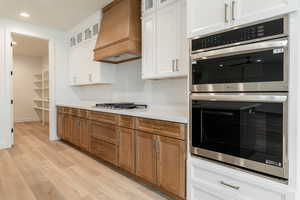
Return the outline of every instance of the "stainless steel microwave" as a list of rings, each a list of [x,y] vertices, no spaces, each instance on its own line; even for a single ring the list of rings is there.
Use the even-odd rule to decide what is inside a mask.
[[[222,92],[226,91],[235,92],[246,92],[288,91],[289,45],[288,37],[287,18],[283,17],[278,19],[273,20],[209,36],[192,40],[191,63],[191,84],[192,92]]]

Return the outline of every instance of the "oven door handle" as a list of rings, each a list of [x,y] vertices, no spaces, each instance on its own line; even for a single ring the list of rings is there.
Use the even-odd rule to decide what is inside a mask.
[[[212,101],[220,101],[239,102],[258,102],[277,103],[282,103],[286,102],[288,98],[287,94],[275,94],[277,95],[271,94],[257,94],[253,95],[247,94],[238,94],[240,93],[235,94],[229,93],[225,94],[207,93],[194,93],[191,95],[191,99],[193,100]]]
[[[270,49],[281,48],[286,48],[288,45],[288,39],[279,39],[275,40],[261,42],[244,45],[237,46],[221,49],[213,50],[205,52],[194,54],[191,55],[192,60],[203,60],[212,58],[216,58],[225,56],[238,55],[244,53],[251,53],[257,51],[261,51]],[[283,51],[278,51],[281,52]]]

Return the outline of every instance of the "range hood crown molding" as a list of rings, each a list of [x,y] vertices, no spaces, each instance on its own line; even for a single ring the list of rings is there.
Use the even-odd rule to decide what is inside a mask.
[[[104,7],[102,11],[103,12],[100,30],[97,41],[96,46],[94,50],[94,59],[95,61],[112,63],[116,64],[132,60],[139,59],[141,56],[141,27],[140,12],[141,4],[140,0],[116,0]]]

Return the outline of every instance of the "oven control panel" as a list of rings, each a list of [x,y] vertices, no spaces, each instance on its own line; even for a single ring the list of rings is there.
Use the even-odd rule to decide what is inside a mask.
[[[251,42],[251,40],[261,39],[267,37],[280,35],[284,34],[285,30],[284,31],[285,18],[282,18],[274,20],[241,28],[237,28],[233,30],[205,37],[192,40],[192,52],[204,49],[212,48],[227,45],[248,41]]]

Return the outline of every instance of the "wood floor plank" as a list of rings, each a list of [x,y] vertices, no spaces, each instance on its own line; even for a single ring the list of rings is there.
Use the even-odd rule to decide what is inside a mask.
[[[164,200],[168,199],[159,195],[159,194],[119,173],[106,165],[99,162],[65,143],[58,141],[49,141],[48,136],[48,128],[39,123],[34,122],[32,123],[17,123],[15,129],[14,147],[10,149],[0,151],[0,200]]]

